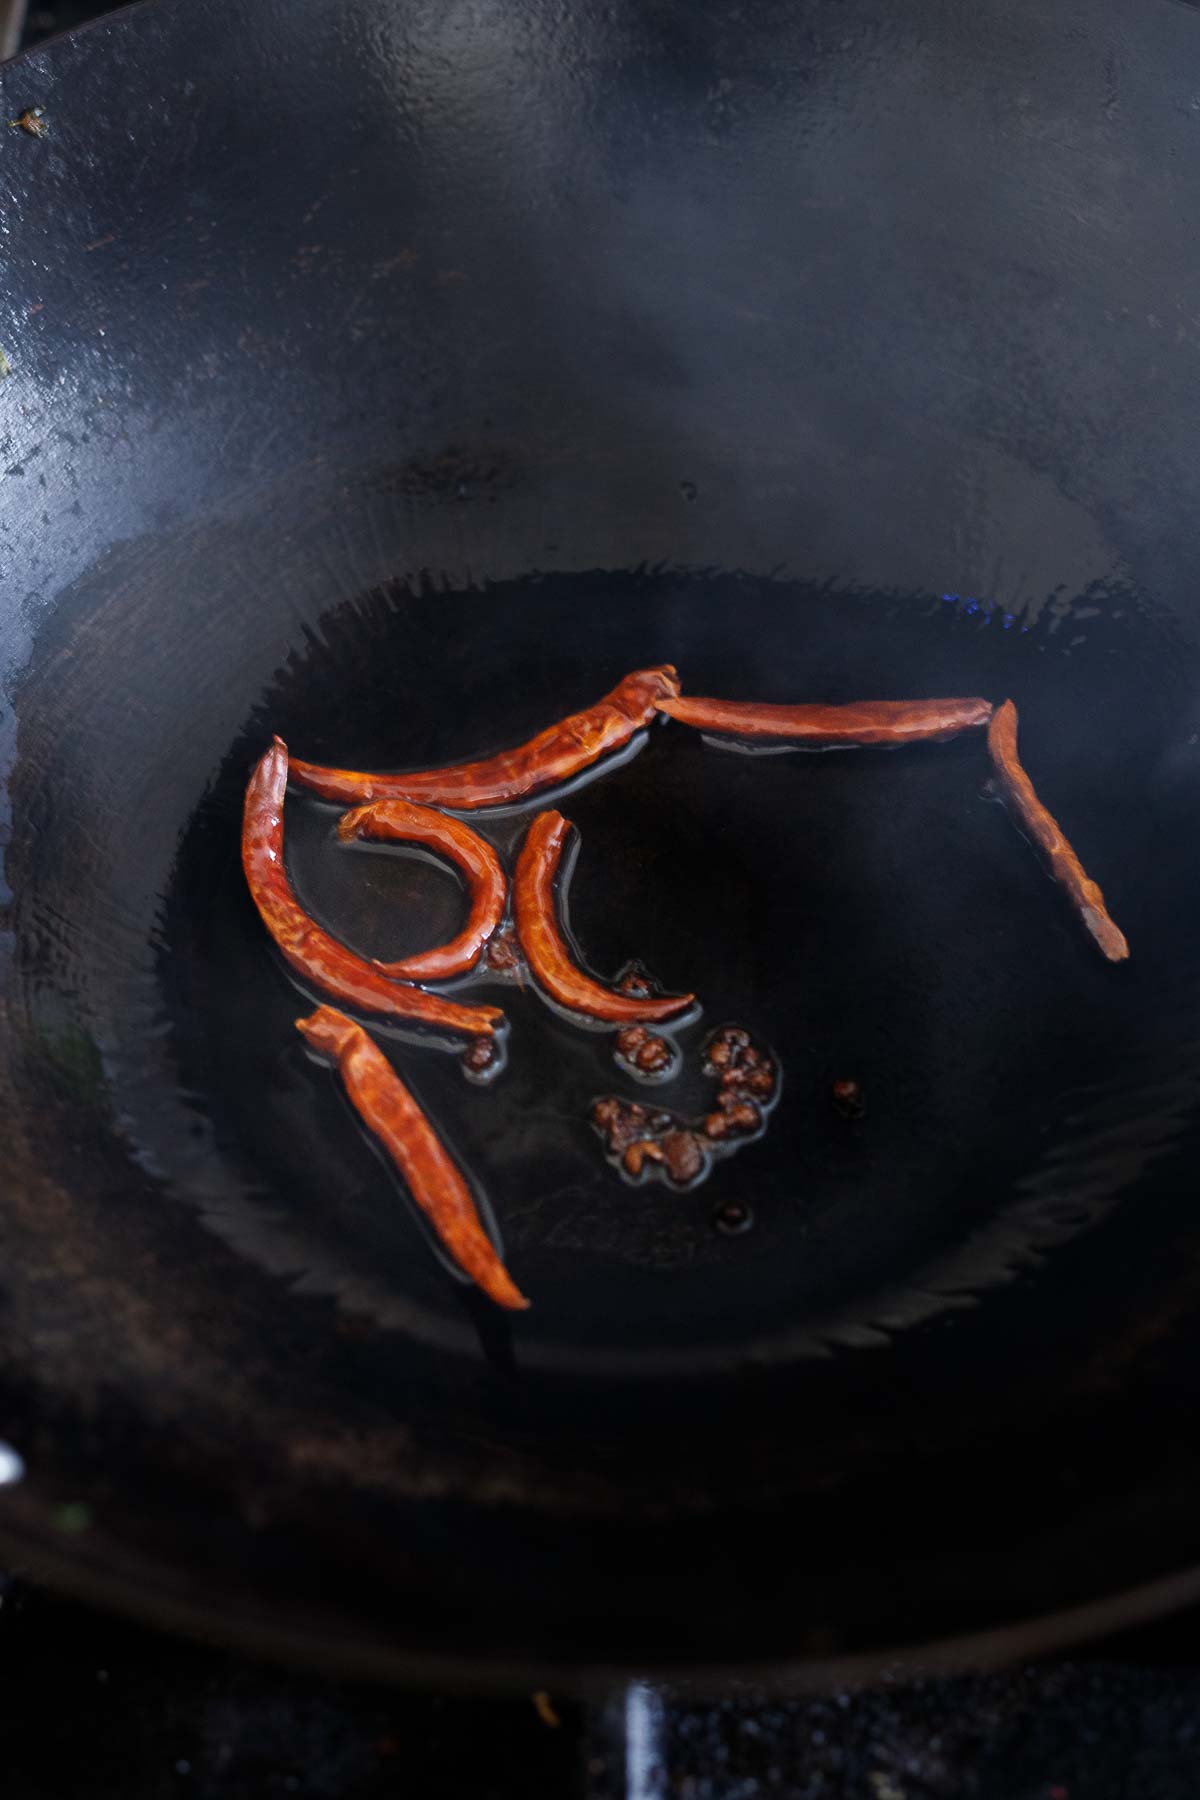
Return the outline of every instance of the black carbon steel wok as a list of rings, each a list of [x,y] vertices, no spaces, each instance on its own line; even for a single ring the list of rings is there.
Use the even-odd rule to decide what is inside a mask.
[[[161,3],[119,16],[0,71],[5,121],[40,105],[49,134],[2,133],[0,648],[6,781],[0,1426],[26,1471],[0,1495],[4,1551],[80,1591],[177,1623],[372,1670],[499,1680],[623,1669],[804,1673],[873,1666],[902,1649],[975,1657],[1042,1644],[1194,1594],[1200,1557],[1200,1216],[1197,1212],[1200,382],[1200,17],[1186,5],[833,5]],[[592,966],[610,975],[632,954],[705,998],[678,1103],[696,1103],[695,1049],[709,1025],[739,1019],[774,1045],[785,1081],[769,1131],[690,1197],[621,1183],[586,1123],[597,1093],[629,1091],[609,1048],[510,988],[510,1065],[481,1091],[439,1050],[393,1038],[388,1049],[486,1192],[532,1312],[507,1322],[446,1274],[393,1180],[291,1028],[306,1003],[275,959],[240,885],[236,827],[245,775],[273,729],[309,758],[413,767],[491,752],[597,697],[630,667],[671,659],[692,691],[779,700],[978,693],[1019,702],[1027,762],[1131,938],[1129,967],[1104,966],[985,784],[979,744],[766,759],[728,755],[675,725],[562,803],[581,831],[570,923]],[[400,852],[337,852],[328,812],[297,797],[287,812],[293,877],[312,910],[370,954],[402,954],[453,930],[463,900],[446,873]],[[839,1119],[828,1087],[847,1074],[865,1085],[866,1119]],[[754,1229],[722,1236],[711,1217],[729,1199],[751,1206]],[[488,826],[507,853],[522,817]]]

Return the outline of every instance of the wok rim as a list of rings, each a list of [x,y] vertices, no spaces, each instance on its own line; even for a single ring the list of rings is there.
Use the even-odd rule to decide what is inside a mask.
[[[0,1516],[0,1558],[12,1573],[41,1582],[60,1596],[121,1615],[125,1620],[218,1649],[257,1656],[301,1671],[431,1690],[502,1695],[546,1689],[578,1698],[592,1698],[638,1682],[715,1699],[745,1688],[783,1697],[1001,1669],[1028,1658],[1053,1654],[1170,1616],[1200,1601],[1200,1563],[1077,1605],[977,1630],[851,1654],[794,1659],[700,1664],[587,1662],[565,1665],[547,1657],[510,1659],[468,1652],[459,1657],[334,1633],[313,1618],[290,1623],[266,1611],[212,1604],[154,1583],[165,1571],[127,1557],[122,1569],[106,1544],[101,1561],[64,1553],[36,1532]]]

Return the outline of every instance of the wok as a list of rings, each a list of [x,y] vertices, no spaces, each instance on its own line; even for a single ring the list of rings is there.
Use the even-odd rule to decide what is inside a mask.
[[[620,1670],[819,1679],[914,1654],[945,1661],[1025,1651],[1192,1597],[1200,1589],[1197,855],[1200,278],[1192,203],[1200,179],[1199,20],[1190,6],[983,4],[397,3],[161,2],[117,15],[0,70],[5,121],[41,106],[46,134],[3,130],[1,639],[5,774],[0,1369],[4,1553],[76,1591],[160,1620],[343,1666],[449,1681],[576,1680]],[[308,1005],[274,955],[240,883],[237,824],[246,774],[274,730],[314,761],[412,768],[490,753],[593,701],[630,668],[674,661],[688,691],[762,700],[1013,696],[1027,765],[1131,939],[1128,967],[1105,966],[1000,806],[988,804],[981,744],[739,758],[675,724],[561,803],[580,831],[570,922],[590,966],[609,975],[633,954],[706,1007],[681,1041],[696,1104],[696,1047],[710,1025],[737,1019],[772,1043],[784,1084],[769,1130],[690,1196],[618,1180],[587,1122],[596,1094],[628,1091],[608,1045],[509,988],[510,1063],[485,1091],[431,1047],[389,1037],[388,1051],[486,1192],[531,1312],[508,1321],[452,1278],[291,1022]],[[306,903],[367,954],[398,956],[450,934],[463,902],[448,874],[399,851],[337,853],[328,812],[298,797],[288,808],[289,862]],[[711,1212],[731,1199],[753,1208],[753,1231],[721,1235]],[[861,1080],[866,1118],[840,1119],[829,1086]],[[507,856],[522,814],[484,823]]]

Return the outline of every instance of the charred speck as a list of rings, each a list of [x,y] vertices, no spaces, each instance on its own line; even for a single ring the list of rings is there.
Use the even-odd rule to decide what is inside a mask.
[[[851,1078],[842,1078],[834,1081],[831,1088],[831,1097],[834,1107],[842,1117],[849,1119],[861,1119],[865,1114],[866,1107],[864,1094],[860,1082]]]
[[[728,1200],[721,1203],[714,1208],[712,1215],[713,1224],[717,1230],[726,1235],[740,1235],[749,1230],[753,1223],[753,1214],[749,1204],[736,1200]]]

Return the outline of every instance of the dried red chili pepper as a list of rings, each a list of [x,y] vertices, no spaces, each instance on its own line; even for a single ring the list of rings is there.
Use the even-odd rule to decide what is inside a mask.
[[[970,728],[985,726],[993,714],[990,703],[977,697],[936,700],[857,702],[843,705],[802,704],[781,705],[674,696],[659,701],[658,710],[682,722],[706,730],[751,740],[768,739],[821,748],[844,746],[894,746],[917,741],[942,741]]]
[[[1060,826],[1040,800],[1019,759],[1017,747],[1018,712],[1012,700],[1007,700],[996,712],[988,729],[988,746],[999,787],[1015,809],[1019,819],[1046,858],[1054,879],[1064,888],[1105,957],[1114,962],[1129,958],[1128,942],[1109,914],[1100,887],[1088,877]]]
[[[519,942],[533,976],[551,997],[565,1007],[614,1024],[667,1020],[683,1012],[694,1003],[694,994],[657,997],[616,992],[580,970],[574,962],[558,926],[553,885],[571,823],[555,810],[538,813],[530,826],[517,861],[513,887],[514,917]]]
[[[456,937],[444,945],[392,962],[378,962],[377,966],[390,977],[417,981],[447,979],[473,970],[503,915],[507,896],[506,877],[494,849],[465,823],[411,802],[396,800],[370,803],[347,812],[338,823],[338,836],[345,841],[356,838],[387,842],[410,842],[428,846],[455,864],[467,878],[472,903],[467,923]]]
[[[498,1305],[522,1311],[530,1304],[517,1289],[485,1231],[465,1179],[421,1109],[385,1056],[360,1026],[333,1008],[322,1006],[295,1024],[312,1048],[336,1061],[346,1092],[360,1117],[398,1167],[415,1201],[458,1266]]]
[[[680,691],[674,666],[665,665],[633,672],[590,709],[565,718],[517,748],[480,761],[406,773],[367,773],[325,767],[294,759],[292,776],[327,800],[349,803],[383,799],[407,799],[465,810],[510,803],[569,780],[604,755],[622,746],[652,721],[659,701]]]
[[[278,737],[257,764],[247,787],[242,838],[243,868],[252,897],[269,932],[291,966],[305,979],[357,1010],[399,1020],[410,1020],[473,1039],[491,1038],[505,1016],[497,1007],[466,1006],[393,980],[321,929],[300,906],[289,883],[284,864],[283,813],[288,771],[287,748]]]

